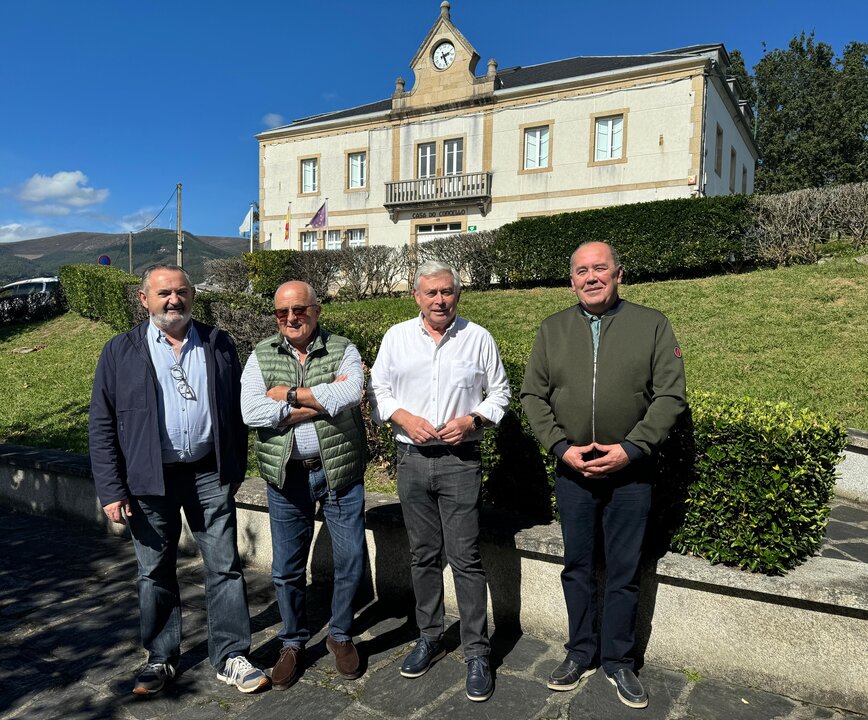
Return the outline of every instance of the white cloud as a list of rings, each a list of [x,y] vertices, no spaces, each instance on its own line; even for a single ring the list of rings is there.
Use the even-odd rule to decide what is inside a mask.
[[[125,216],[117,223],[119,229],[123,232],[134,232],[142,229],[148,223],[152,221],[159,210],[157,207],[146,207]],[[164,228],[171,224],[174,217],[170,214],[163,213],[162,217],[158,218],[152,227],[159,227]]]
[[[0,225],[0,242],[13,242],[30,239],[49,236],[57,234],[57,229],[48,226],[26,225],[18,223],[11,223],[4,225]]]
[[[272,128],[280,126],[285,124],[285,118],[281,115],[277,113],[269,113],[264,115],[262,119],[262,123],[268,128]]]
[[[50,201],[50,206],[59,204],[71,207],[80,208],[91,206],[104,202],[109,196],[109,189],[98,189],[88,186],[88,178],[82,171],[60,171],[51,176],[35,174],[23,184],[19,196],[22,201],[36,203]]]
[[[71,211],[70,208],[62,205],[52,204],[46,204],[44,205],[33,206],[27,209],[32,214],[50,216],[64,216],[69,215]]]

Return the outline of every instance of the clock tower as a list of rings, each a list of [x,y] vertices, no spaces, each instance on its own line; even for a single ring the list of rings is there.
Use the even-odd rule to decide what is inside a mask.
[[[440,7],[440,15],[426,36],[410,63],[416,81],[411,90],[405,92],[403,78],[398,78],[392,101],[392,115],[411,115],[430,110],[469,104],[483,104],[491,100],[495,88],[496,62],[490,59],[486,76],[476,77],[475,72],[480,56],[456,27],[452,23],[450,17],[450,2],[443,0]]]

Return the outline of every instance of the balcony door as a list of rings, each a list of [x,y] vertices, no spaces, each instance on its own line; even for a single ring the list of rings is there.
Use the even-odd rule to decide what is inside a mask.
[[[433,199],[435,192],[436,162],[436,142],[418,144],[418,149],[417,176],[421,182],[419,184],[420,199]]]

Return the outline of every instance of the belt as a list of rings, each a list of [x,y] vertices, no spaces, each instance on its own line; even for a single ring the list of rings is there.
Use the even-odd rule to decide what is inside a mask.
[[[440,444],[432,445],[420,445],[408,444],[401,442],[397,442],[397,447],[404,452],[409,454],[418,455],[429,458],[435,458],[449,456],[453,456],[463,459],[471,459],[478,458],[480,454],[480,446],[479,442],[466,442],[455,445]]]
[[[287,464],[293,464],[298,465],[309,471],[319,470],[322,466],[322,462],[321,457],[317,456],[318,457],[300,459],[296,458],[290,458]]]

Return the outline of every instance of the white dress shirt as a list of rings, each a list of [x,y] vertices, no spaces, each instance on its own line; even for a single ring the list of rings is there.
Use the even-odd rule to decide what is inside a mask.
[[[474,411],[495,424],[501,420],[509,404],[510,392],[507,377],[495,341],[486,329],[461,317],[456,318],[437,343],[425,328],[421,314],[416,318],[394,325],[385,334],[372,370],[368,393],[373,418],[379,425],[388,420],[396,410],[402,409],[426,419],[435,427]],[[412,441],[395,425],[393,431],[397,441],[413,445]],[[467,440],[480,440],[484,431],[480,429],[467,436]]]

